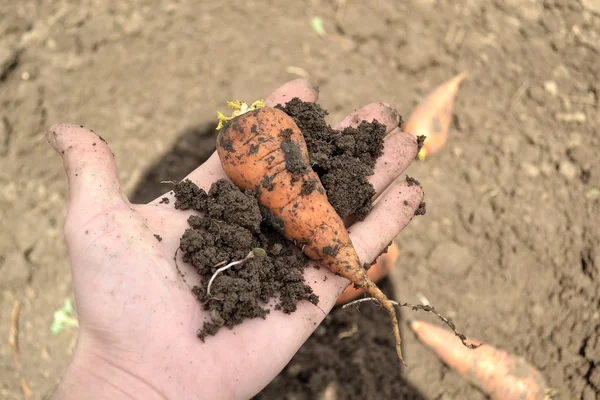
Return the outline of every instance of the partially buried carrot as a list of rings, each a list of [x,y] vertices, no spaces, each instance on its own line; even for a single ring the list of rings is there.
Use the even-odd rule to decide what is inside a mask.
[[[405,131],[415,136],[425,136],[423,146],[417,156],[422,160],[442,149],[447,142],[448,132],[452,119],[454,101],[460,84],[467,76],[467,72],[462,72],[451,79],[443,83],[425,96],[413,111],[409,117],[404,127]]]
[[[388,312],[392,322],[397,354],[401,363],[406,365],[402,357],[400,333],[395,309],[393,304],[368,276],[355,251],[343,222],[329,202],[326,193],[318,176],[310,167],[308,151],[303,135],[293,119],[280,109],[265,106],[261,101],[249,105],[230,101],[229,106],[236,110],[232,119],[219,114],[219,119],[226,122],[220,125],[217,140],[217,151],[225,174],[237,187],[254,191],[265,219],[288,239],[298,244],[306,255],[336,274],[345,278],[377,299]]]
[[[553,390],[548,388],[545,379],[540,372],[521,357],[512,355],[505,351],[483,344],[474,349],[470,349],[455,340],[455,333],[423,321],[413,321],[409,324],[412,330],[423,343],[429,347],[449,366],[484,392],[493,400],[546,400],[552,397]],[[472,343],[480,344],[476,341],[471,340]]]
[[[387,276],[391,268],[393,267],[399,256],[399,248],[394,241],[389,247],[386,253],[380,255],[375,264],[368,269],[368,277],[375,283]],[[363,293],[365,293],[363,289],[352,286],[348,286],[337,300],[336,305],[341,305],[353,300]]]

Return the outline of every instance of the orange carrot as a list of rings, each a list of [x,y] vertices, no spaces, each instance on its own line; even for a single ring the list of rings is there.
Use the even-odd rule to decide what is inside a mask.
[[[368,275],[371,280],[376,283],[383,278],[388,275],[389,271],[393,267],[399,256],[399,248],[394,241],[389,247],[386,253],[383,254],[378,258],[376,263],[369,268]],[[337,300],[336,305],[341,305],[353,300],[363,293],[364,293],[364,290],[359,288],[358,289],[353,286],[348,286]]]
[[[439,86],[429,93],[417,106],[409,117],[403,130],[415,136],[425,136],[425,140],[422,148],[418,155],[421,160],[443,148],[447,142],[448,132],[451,123],[454,103],[455,98],[460,84],[467,76],[467,72],[462,72]]]
[[[449,366],[484,392],[493,400],[540,400],[547,399],[551,396],[545,380],[541,373],[521,357],[514,356],[505,351],[484,344],[474,349],[469,349],[457,340],[454,333],[423,321],[413,321],[409,324],[412,330],[423,343],[429,347]],[[479,345],[479,341],[471,340],[472,343]]]
[[[229,120],[220,128],[217,140],[217,152],[226,175],[237,187],[254,191],[265,219],[288,239],[300,245],[307,256],[325,266],[334,273],[345,278],[377,299],[388,312],[392,322],[397,354],[401,363],[405,364],[402,356],[400,332],[394,305],[368,276],[356,253],[343,222],[329,202],[319,177],[311,168],[306,144],[301,131],[291,117],[279,109],[255,103],[250,107],[244,104],[240,105],[233,118],[226,118],[219,114],[220,120]]]

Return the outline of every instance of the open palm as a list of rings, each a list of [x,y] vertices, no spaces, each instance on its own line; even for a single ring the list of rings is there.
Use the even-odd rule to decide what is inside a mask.
[[[300,303],[296,312],[289,314],[273,310],[266,319],[247,320],[231,330],[225,329],[201,342],[195,335],[206,315],[175,267],[174,256],[191,211],[175,210],[174,201],[160,202],[163,197],[174,198],[168,193],[146,205],[131,205],[122,191],[114,158],[108,146],[101,138],[90,131],[75,125],[55,124],[47,133],[50,144],[62,156],[67,173],[71,199],[65,228],[80,326],[79,338],[74,357],[57,389],[57,398],[119,398],[220,399],[249,398],[266,386],[285,366],[330,310],[348,282],[323,269],[307,269],[306,276],[320,300],[318,308],[307,302]],[[421,188],[397,179],[417,155],[417,140],[398,129],[399,115],[384,103],[373,103],[349,115],[335,127],[358,125],[359,121],[376,119],[388,127],[384,154],[378,161],[370,180],[377,192],[376,206],[365,220],[349,226],[352,241],[362,262],[371,262],[412,219],[423,197]],[[273,92],[265,101],[272,106],[298,97],[305,101],[317,101],[317,90],[305,80],[299,79],[288,83]],[[217,179],[226,178],[215,153],[187,177],[207,191]],[[192,268],[183,263],[180,254],[178,264],[189,285],[196,284],[198,278]]]

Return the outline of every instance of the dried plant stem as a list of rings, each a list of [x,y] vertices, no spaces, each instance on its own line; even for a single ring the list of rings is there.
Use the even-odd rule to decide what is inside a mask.
[[[433,306],[427,305],[419,305],[407,303],[399,303],[395,301],[390,301],[393,305],[401,307],[410,307],[414,311],[420,310],[432,313],[436,315],[446,324],[454,331],[455,335],[459,337],[463,345],[471,349],[475,349],[482,345],[468,344],[466,343],[467,337],[463,334],[459,333],[456,329],[454,324],[445,317],[435,310]],[[368,301],[378,302],[378,300],[372,297],[364,298],[353,301],[344,305],[342,308],[348,307],[352,305],[356,305],[363,302]]]
[[[15,301],[11,315],[10,326],[9,341],[9,345],[13,351],[14,363],[16,368],[19,369],[21,368],[19,346],[18,342],[18,338],[19,330],[18,323],[20,312],[20,301]]]
[[[32,391],[26,379],[25,378],[21,378],[20,380],[20,384],[25,398],[26,399],[30,398],[32,394]]]

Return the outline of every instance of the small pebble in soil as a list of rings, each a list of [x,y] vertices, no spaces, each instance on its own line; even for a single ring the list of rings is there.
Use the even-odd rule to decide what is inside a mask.
[[[569,180],[573,179],[577,177],[579,172],[577,166],[571,162],[564,160],[566,161],[562,161],[559,165],[559,171],[562,176]]]

